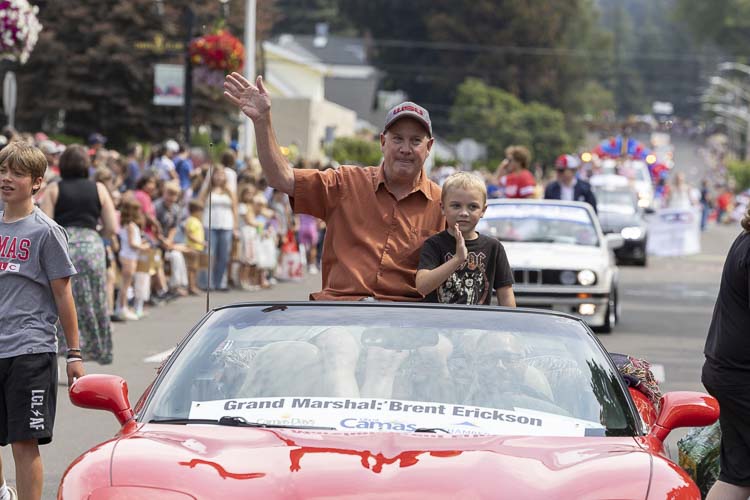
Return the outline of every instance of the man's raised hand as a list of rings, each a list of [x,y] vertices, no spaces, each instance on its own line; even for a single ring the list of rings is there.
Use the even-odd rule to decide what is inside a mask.
[[[262,81],[262,77],[258,76],[254,85],[239,73],[234,72],[226,76],[224,84],[224,95],[227,99],[240,108],[241,111],[253,121],[267,117],[270,111],[271,101],[267,91],[264,86]]]

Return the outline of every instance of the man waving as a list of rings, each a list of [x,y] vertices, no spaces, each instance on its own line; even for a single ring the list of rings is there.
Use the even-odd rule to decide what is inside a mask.
[[[253,121],[259,159],[269,185],[289,194],[295,213],[309,214],[324,220],[327,225],[322,264],[322,291],[311,294],[312,300],[358,300],[370,298],[397,301],[417,301],[422,299],[414,284],[421,246],[426,238],[444,229],[445,221],[440,208],[440,188],[428,178],[423,168],[434,141],[429,113],[419,105],[407,101],[389,110],[380,139],[383,158],[381,165],[367,167],[345,166],[325,171],[309,169],[292,169],[281,153],[271,122],[271,100],[259,76],[254,84],[237,73],[232,73],[224,81],[224,95]]]

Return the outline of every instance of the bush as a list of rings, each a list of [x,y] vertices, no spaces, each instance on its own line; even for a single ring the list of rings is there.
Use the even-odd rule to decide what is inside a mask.
[[[378,142],[374,141],[351,137],[341,137],[335,139],[332,144],[330,156],[340,164],[345,165],[351,165],[372,166],[379,165],[382,157],[382,153]]]
[[[505,148],[513,144],[526,145],[532,152],[534,159],[550,165],[559,154],[573,150],[575,144],[568,131],[562,111],[536,102],[524,103],[513,95],[499,88],[488,86],[482,81],[475,78],[467,78],[458,88],[457,96],[451,110],[451,121],[454,129],[461,132],[452,138],[457,140],[463,137],[470,137],[488,146],[488,163],[495,166],[504,156]]]
[[[730,160],[727,165],[730,174],[735,179],[737,191],[743,191],[750,188],[750,161],[734,160]]]

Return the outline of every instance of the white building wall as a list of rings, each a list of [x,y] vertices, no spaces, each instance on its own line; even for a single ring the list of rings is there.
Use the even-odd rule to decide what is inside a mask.
[[[291,90],[295,96],[306,97],[315,100],[322,100],[325,96],[324,76],[316,69],[304,66],[287,60],[276,58],[272,56],[267,58],[266,65],[267,79],[281,82],[284,87]]]
[[[272,103],[273,125],[280,145],[287,146],[293,142],[297,143],[301,157],[313,160],[322,160],[325,156],[323,142],[326,138],[326,130],[331,126],[333,133],[333,137],[342,137],[355,135],[356,129],[356,112],[325,100],[317,101],[306,98],[292,98],[274,97]]]

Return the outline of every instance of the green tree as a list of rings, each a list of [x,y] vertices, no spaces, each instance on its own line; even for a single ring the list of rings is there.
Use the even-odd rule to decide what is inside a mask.
[[[743,0],[713,0],[709,2],[698,0],[676,0],[676,10],[677,18],[687,23],[693,34],[702,42],[712,42],[736,56],[741,56],[747,63],[747,47],[750,40],[750,2]]]
[[[451,111],[451,118],[455,130],[460,131],[452,138],[469,137],[487,145],[489,162],[493,165],[503,157],[505,148],[512,144],[524,144],[531,150],[535,159],[547,164],[551,163],[557,155],[571,150],[574,146],[562,112],[546,105],[534,102],[526,104],[508,92],[499,88],[489,86],[479,79],[469,78],[459,86],[456,99]]]
[[[615,101],[613,93],[596,80],[589,80],[583,86],[580,93],[576,96],[580,101],[577,107],[582,110],[582,113],[595,120],[601,117],[602,113],[615,110]]]
[[[330,33],[345,34],[352,30],[351,24],[346,17],[341,14],[338,0],[277,0],[278,17],[273,27],[273,35],[284,33],[314,35],[316,23],[328,23]]]
[[[695,97],[698,89],[702,86],[705,70],[713,71],[716,63],[712,52],[700,47],[697,38],[683,18],[675,15],[682,0],[599,0],[602,26],[614,34],[613,63],[611,69],[603,72],[598,80],[615,94],[618,112],[622,115],[649,111],[651,102],[656,100],[673,102],[677,115],[691,116],[698,112],[700,103]],[[716,2],[692,2],[712,11]],[[697,14],[701,25],[706,21],[702,14]]]
[[[729,172],[735,181],[737,191],[743,191],[750,188],[750,161],[745,161],[734,159],[729,161],[727,165]]]
[[[134,138],[157,141],[169,136],[178,137],[182,123],[182,108],[153,106],[153,64],[158,63],[184,63],[182,50],[163,51],[138,49],[137,43],[152,41],[157,35],[170,42],[184,42],[185,26],[182,15],[186,6],[191,5],[196,15],[195,36],[211,30],[221,14],[218,2],[192,2],[188,0],[163,0],[160,13],[154,0],[79,0],[75,2],[45,1],[41,7],[39,17],[44,27],[35,50],[27,64],[18,69],[18,116],[19,128],[60,132],[84,138],[93,130],[106,134],[114,146],[120,146]],[[197,88],[194,99],[194,124],[226,121],[233,108],[215,93]],[[273,0],[260,0],[258,4],[258,30],[260,39],[268,33],[273,10]],[[235,36],[242,37],[243,1],[231,0],[228,26]],[[56,126],[58,122],[65,123],[61,131]]]
[[[359,138],[349,137],[341,137],[335,139],[331,147],[331,157],[340,164],[370,166],[379,165],[382,155],[381,149],[379,143],[373,140],[367,140]]]
[[[573,107],[581,101],[575,97],[600,61],[585,53],[590,48],[600,53],[607,50],[609,38],[596,24],[596,9],[592,0],[559,0],[552,9],[548,0],[479,0],[463,3],[459,9],[452,0],[414,0],[407,2],[391,2],[385,10],[381,3],[364,0],[340,0],[341,9],[363,33],[371,34],[374,60],[385,75],[384,86],[388,88],[405,90],[410,96],[430,109],[437,130],[443,133],[459,132],[448,128],[454,124],[448,117],[460,83],[467,77],[479,78],[491,86],[502,88],[524,101],[539,101],[572,114],[581,112]]]

